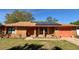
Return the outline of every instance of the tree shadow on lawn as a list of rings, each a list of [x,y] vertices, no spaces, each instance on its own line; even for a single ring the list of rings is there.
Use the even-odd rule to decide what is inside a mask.
[[[55,46],[55,47],[51,49],[53,50],[64,50],[62,48]]]
[[[26,44],[23,46],[16,46],[9,49],[7,50],[40,50],[40,49],[43,45],[30,44]]]
[[[61,48],[56,46],[51,49],[43,48],[42,49],[43,45],[31,44],[26,44],[23,46],[16,46],[9,49],[7,50],[63,50]]]

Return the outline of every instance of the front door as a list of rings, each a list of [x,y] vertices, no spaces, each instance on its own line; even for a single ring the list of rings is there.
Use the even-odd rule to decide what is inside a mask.
[[[27,30],[26,36],[29,37],[30,35],[30,30]]]
[[[34,28],[27,28],[26,36],[28,37],[34,34]]]

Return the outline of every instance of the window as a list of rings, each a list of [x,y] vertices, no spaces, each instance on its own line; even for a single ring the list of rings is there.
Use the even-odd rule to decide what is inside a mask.
[[[77,29],[79,29],[78,27]]]
[[[15,28],[11,27],[10,26],[7,30],[7,34],[15,34]]]

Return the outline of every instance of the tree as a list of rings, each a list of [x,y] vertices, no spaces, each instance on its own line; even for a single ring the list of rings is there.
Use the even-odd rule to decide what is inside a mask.
[[[48,22],[57,23],[59,21],[55,18],[53,18],[50,16],[46,18],[47,23]]]
[[[2,26],[2,23],[0,23],[0,26]]]
[[[0,36],[1,38],[4,34],[4,32],[2,30],[2,23],[0,23]]]
[[[32,13],[24,11],[19,10],[15,10],[14,12],[10,14],[6,14],[6,19],[5,23],[13,23],[21,21],[32,21],[36,19],[32,16]]]
[[[79,20],[75,21],[70,23],[71,24],[79,25]]]

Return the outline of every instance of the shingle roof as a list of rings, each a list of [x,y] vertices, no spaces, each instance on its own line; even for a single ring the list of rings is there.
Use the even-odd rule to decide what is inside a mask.
[[[30,26],[43,27],[55,27],[68,26],[79,26],[79,25],[66,24],[61,24],[55,23],[49,22],[51,23],[47,22],[34,22],[36,23],[32,22],[18,22],[16,23],[6,24],[3,26]]]
[[[69,24],[63,24],[60,26],[79,26],[79,25]]]
[[[37,23],[25,22],[17,22],[17,23],[5,24],[5,26],[35,26],[36,24]]]

